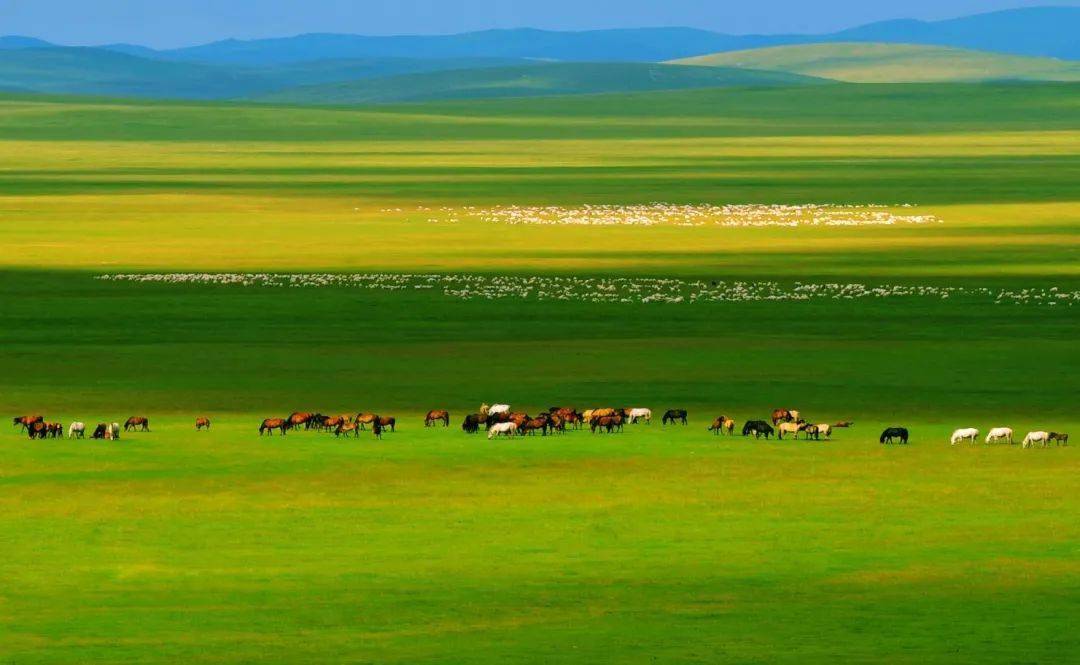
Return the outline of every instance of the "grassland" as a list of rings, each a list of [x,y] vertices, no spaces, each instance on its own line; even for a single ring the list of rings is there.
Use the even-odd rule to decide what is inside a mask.
[[[713,54],[675,61],[680,64],[714,67],[743,67],[749,69],[792,73],[858,83],[1013,81],[1080,81],[1080,64],[1072,61],[1012,55],[957,48],[924,45],[863,42],[784,46]]]
[[[1019,86],[835,86],[346,109],[149,103],[8,97],[0,105],[0,410],[91,422],[148,414],[155,430],[112,444],[25,441],[12,430],[0,436],[0,625],[0,659],[14,662],[217,661],[731,661],[1062,662],[1078,650],[1069,617],[1080,587],[1075,451],[948,447],[954,426],[1077,429],[1077,307],[1001,304],[974,297],[672,304],[462,300],[434,291],[378,291],[340,287],[301,289],[104,282],[95,275],[135,271],[389,272],[502,275],[613,276],[1078,290],[1080,94],[1064,84]],[[657,202],[909,204],[943,223],[909,227],[793,228],[509,226],[468,219],[466,206]],[[496,444],[418,425],[421,411],[439,406],[460,414],[494,398],[534,411],[556,403],[615,403],[691,409],[690,428],[637,427],[619,438],[585,434]],[[795,405],[816,419],[858,423],[829,443],[756,444],[706,435],[706,420],[723,411],[743,420],[780,405]],[[259,441],[257,421],[295,409],[392,412],[405,426],[383,441],[338,442],[315,434]],[[912,427],[913,446],[884,449],[875,437],[887,423]],[[202,413],[215,420],[213,431],[195,437],[190,422]]]

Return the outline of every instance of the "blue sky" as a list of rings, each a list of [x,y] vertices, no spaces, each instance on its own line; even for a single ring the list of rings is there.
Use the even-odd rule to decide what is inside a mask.
[[[232,37],[245,39],[313,32],[343,32],[361,34],[418,34],[449,33],[491,28],[532,27],[552,29],[580,29],[652,26],[691,26],[733,33],[824,32],[882,19],[899,18],[940,19],[1006,8],[1048,5],[1080,6],[1080,0],[907,0],[900,2],[873,0],[351,0],[0,0],[0,34],[30,35],[66,44],[94,44],[124,41],[159,47],[176,47]]]

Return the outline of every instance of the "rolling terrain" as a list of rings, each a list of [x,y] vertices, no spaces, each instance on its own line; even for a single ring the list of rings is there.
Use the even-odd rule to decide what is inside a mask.
[[[655,660],[702,662],[1062,662],[1080,648],[1069,619],[1080,584],[1076,447],[1029,450],[1010,445],[949,446],[955,427],[1076,430],[1080,271],[1080,85],[1030,84],[842,84],[693,90],[339,108],[0,95],[0,411],[96,424],[145,414],[152,429],[114,442],[29,440],[13,426],[0,433],[0,622],[0,655],[13,662],[455,662]],[[586,432],[496,442],[460,432],[461,417],[484,402],[506,401],[533,414],[555,404],[689,409],[690,426],[638,425],[611,436]],[[827,443],[714,437],[705,428],[721,412],[744,422],[781,405],[823,422],[856,421]],[[308,432],[259,439],[258,422],[296,410],[395,415],[401,426],[381,441]],[[892,424],[911,428],[911,446],[881,446],[877,435]],[[452,411],[451,429],[424,429],[421,415],[434,407]],[[199,414],[214,421],[210,432],[193,432]]]
[[[755,70],[786,72],[849,82],[863,83],[1011,81],[1080,81],[1080,63],[1046,58],[1035,58],[942,47],[877,43],[839,43],[780,47],[714,54],[676,61],[677,64],[717,67],[739,67]]]
[[[676,65],[633,63],[559,63],[478,70],[461,70],[399,76],[372,80],[303,87],[262,96],[259,101],[295,104],[380,104],[455,99],[545,96],[734,87],[781,87],[827,83],[824,79],[793,74],[718,67],[691,67]]]

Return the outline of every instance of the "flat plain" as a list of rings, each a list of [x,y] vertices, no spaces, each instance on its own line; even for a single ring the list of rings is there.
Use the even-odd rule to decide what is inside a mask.
[[[948,445],[950,431],[966,426],[1076,431],[1080,211],[1080,95],[1075,85],[840,85],[409,105],[368,109],[10,97],[0,102],[0,406],[13,416],[32,412],[92,424],[146,414],[153,430],[114,442],[29,441],[13,427],[0,437],[1,657],[14,662],[215,661],[742,661],[1050,662],[1067,660],[1079,649],[1071,615],[1080,586],[1075,449]],[[581,432],[495,443],[460,432],[460,418],[484,402],[505,401],[533,413],[553,405],[687,408],[688,428],[638,425],[612,437]],[[257,423],[296,410],[397,415],[401,430],[379,441],[305,433],[260,440]],[[721,412],[743,422],[784,406],[824,422],[856,421],[828,442],[759,442],[705,432]],[[779,225],[780,207],[813,204],[932,220],[928,223]],[[741,224],[714,210],[690,223],[642,223],[637,211],[748,205],[761,224]],[[293,275],[304,286],[270,286],[175,277],[221,273]],[[911,446],[881,447],[877,434],[891,424],[912,429]],[[433,407],[452,410],[451,429],[423,429],[422,414]],[[211,432],[193,432],[198,414],[214,420]],[[163,274],[160,282],[99,278]],[[381,286],[342,278],[378,274]],[[726,295],[675,300],[673,292]]]

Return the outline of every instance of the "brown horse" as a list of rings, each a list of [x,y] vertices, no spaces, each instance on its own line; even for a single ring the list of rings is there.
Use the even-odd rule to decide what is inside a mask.
[[[303,412],[294,412],[287,418],[290,428],[297,429],[303,425],[306,429],[311,429],[313,419],[315,414]]]
[[[124,431],[127,432],[133,429],[138,429],[143,432],[150,432],[148,418],[132,416],[126,421],[124,427]]]
[[[367,413],[361,413],[356,416],[355,421],[360,427],[361,430],[366,430],[366,425],[373,425],[377,417],[375,414]]]
[[[1064,433],[1050,432],[1048,439],[1048,443],[1052,442],[1059,446],[1069,446],[1069,433]]]
[[[790,422],[796,419],[792,411],[785,409],[775,409],[772,414],[772,424],[775,426],[782,422]]]
[[[533,419],[528,414],[521,412],[516,412],[509,415],[507,422],[514,422],[520,430],[528,422]]]
[[[610,433],[617,430],[621,430],[623,420],[621,415],[614,415],[595,417],[591,420],[590,425],[591,430],[594,434],[600,430]]]
[[[328,431],[335,430],[341,425],[348,424],[349,420],[347,417],[338,416],[334,417],[327,417],[321,424],[320,429]]]
[[[855,424],[851,421],[844,421],[836,423],[831,427],[838,428],[850,428]]]
[[[442,421],[444,427],[449,427],[450,421],[450,413],[445,410],[434,410],[427,413],[425,420],[425,427],[431,427],[437,422]]]
[[[40,415],[28,415],[20,417],[15,417],[13,420],[13,425],[21,427],[21,429],[28,429],[35,423],[42,422],[44,421],[44,417]]]
[[[267,432],[269,436],[273,436],[273,430],[280,430],[281,436],[285,436],[291,427],[289,419],[272,418],[264,420],[259,429],[260,436],[263,436]]]
[[[725,416],[719,416],[708,430],[714,432],[714,435],[719,435],[724,432],[728,435],[733,435],[736,424],[734,420]]]
[[[339,438],[343,435],[347,437],[351,435],[359,439],[359,426],[354,423],[343,423],[338,425],[334,435]]]
[[[27,431],[30,439],[45,439],[48,435],[49,430],[47,424],[43,421],[36,421],[27,425]]]
[[[536,431],[541,431],[543,436],[547,436],[548,433],[549,423],[548,419],[544,418],[536,418],[526,421],[519,429],[523,435],[534,435]]]
[[[209,430],[211,426],[211,422],[209,418],[204,417],[200,417],[196,419],[195,424],[196,430],[199,431],[205,429]]]
[[[58,422],[53,422],[51,423],[46,423],[47,436],[50,438],[63,438],[63,424]]]
[[[377,416],[374,422],[380,429],[380,437],[381,435],[381,431],[388,428],[392,432],[396,432],[396,418],[392,417],[387,417]]]

